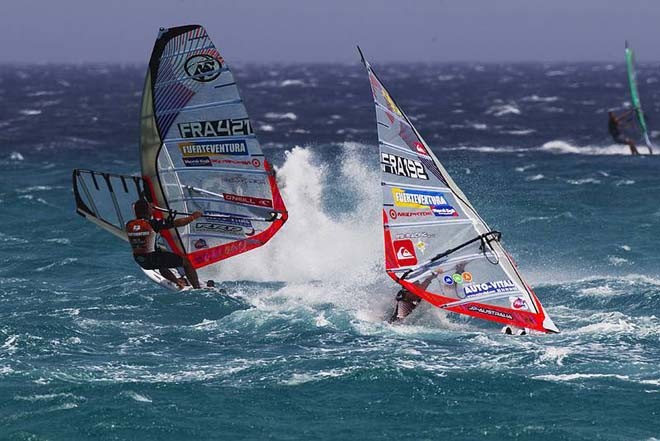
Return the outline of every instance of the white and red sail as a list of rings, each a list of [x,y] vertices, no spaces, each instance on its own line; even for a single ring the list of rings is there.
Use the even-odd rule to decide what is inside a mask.
[[[140,152],[142,177],[116,175],[84,170],[74,170],[73,181],[77,212],[96,224],[126,240],[123,224],[132,217],[131,204],[143,194],[162,210],[155,212],[155,217],[165,217],[169,211],[184,215],[200,210],[204,215],[190,224],[160,233],[174,253],[187,256],[197,269],[264,245],[287,221],[286,208],[277,186],[274,170],[264,156],[231,71],[202,26],[194,25],[160,30],[149,63],[142,100]]]
[[[514,326],[546,332],[558,332],[558,330],[500,242],[500,233],[491,229],[482,219],[378,78],[367,61],[362,57],[370,81],[376,111],[383,194],[383,221],[385,245],[385,265],[387,273],[399,284],[433,305],[461,314]]]
[[[154,46],[145,83],[141,113],[141,162],[143,178],[154,203],[166,209],[184,213],[201,211],[205,216],[186,226],[164,232],[163,236],[173,251],[187,255],[197,269],[263,245],[281,228],[287,217],[286,208],[277,186],[274,171],[264,156],[232,73],[202,26],[192,25],[161,30]]]

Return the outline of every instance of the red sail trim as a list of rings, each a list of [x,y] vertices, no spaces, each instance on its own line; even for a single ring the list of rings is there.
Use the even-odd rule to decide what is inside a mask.
[[[383,209],[384,240],[385,256],[385,265],[386,269],[398,268],[398,263],[396,259],[396,255],[392,244],[391,235],[388,224],[388,219],[387,214],[385,209]]]
[[[443,309],[457,313],[470,316],[481,319],[497,322],[518,327],[531,329],[546,333],[550,332],[543,325],[546,316],[541,312],[537,314],[527,311],[516,310],[480,303],[475,298],[474,302],[467,303],[452,307],[443,308]],[[407,290],[418,296],[437,307],[441,307],[448,303],[455,302],[456,299],[428,292],[423,289],[419,286],[405,280],[400,280],[394,273],[389,273],[391,277]],[[538,301],[534,295],[534,300],[538,305]]]
[[[476,301],[467,303],[452,307],[442,308],[449,311],[482,319],[497,322],[522,328],[534,329],[545,333],[549,332],[543,325],[545,315],[538,299],[530,288],[531,296],[539,313],[535,313],[528,311],[516,310],[480,303]],[[391,278],[409,291],[435,306],[441,307],[458,299],[435,294],[427,291],[415,284],[401,279],[391,271],[387,271]],[[391,233],[387,224],[387,213],[383,210],[384,235],[385,247],[385,265],[388,270],[399,267],[392,241]]]
[[[273,210],[281,214],[281,218],[274,220],[266,230],[254,236],[214,247],[188,253],[188,256],[194,268],[200,268],[243,253],[259,247],[269,241],[284,224],[288,218],[288,214],[276,182],[274,171],[268,162],[264,159],[264,167],[268,174],[269,183],[272,194]]]

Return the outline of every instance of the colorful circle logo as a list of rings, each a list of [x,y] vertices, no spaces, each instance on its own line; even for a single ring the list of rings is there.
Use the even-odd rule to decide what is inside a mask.
[[[451,276],[447,275],[443,277],[443,279],[444,283],[448,285],[453,285],[454,282]]]
[[[462,273],[462,278],[464,282],[468,283],[472,282],[473,278],[471,273],[466,271]]]
[[[257,159],[252,159],[252,164],[255,168],[259,168],[261,166],[261,162]]]
[[[392,219],[396,219],[397,218],[397,214],[396,210],[392,209],[390,211],[389,209],[389,214]]]
[[[463,279],[461,275],[457,273],[456,273],[452,275],[452,277],[455,283],[459,284],[463,283]]]

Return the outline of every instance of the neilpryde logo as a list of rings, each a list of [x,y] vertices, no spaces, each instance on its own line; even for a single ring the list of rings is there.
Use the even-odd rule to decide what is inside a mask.
[[[430,208],[434,215],[440,217],[458,217],[458,212],[447,201],[443,193],[434,191],[414,190],[410,189],[392,188],[391,191],[395,206],[422,209]]]
[[[185,72],[192,80],[200,82],[209,82],[218,78],[221,73],[222,65],[222,61],[213,57],[213,56],[206,54],[200,54],[192,56],[187,59],[184,68]]]

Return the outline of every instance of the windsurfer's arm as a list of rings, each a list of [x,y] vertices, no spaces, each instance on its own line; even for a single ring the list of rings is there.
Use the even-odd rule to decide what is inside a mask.
[[[616,118],[618,122],[631,119],[635,110],[636,109],[633,108],[629,109],[624,112]]]
[[[187,216],[183,218],[175,219],[172,224],[176,227],[179,227],[184,226],[192,222],[202,216],[202,213],[198,211],[194,211],[190,216]]]

